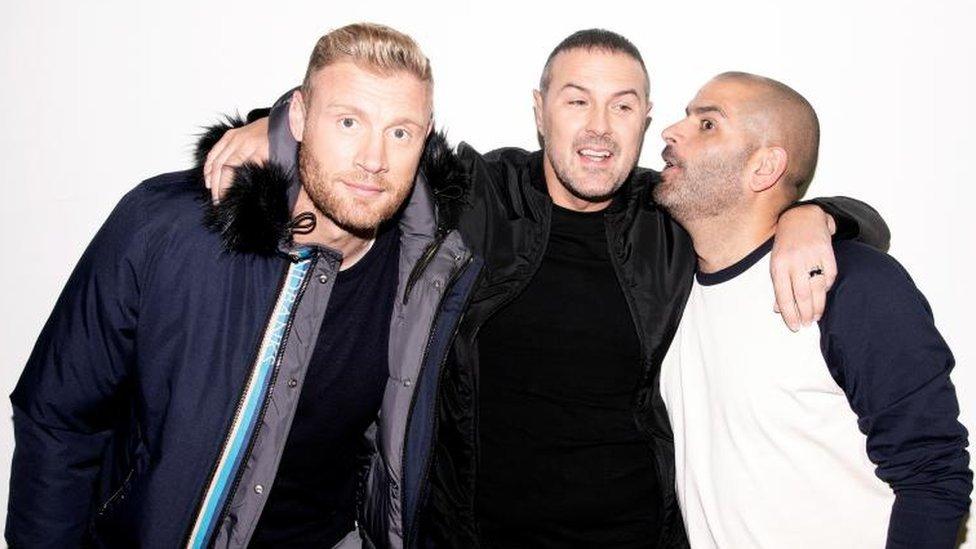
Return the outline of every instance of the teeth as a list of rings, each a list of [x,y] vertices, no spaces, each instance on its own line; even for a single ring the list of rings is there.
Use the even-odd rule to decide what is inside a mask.
[[[591,149],[582,149],[578,152],[585,156],[596,158],[607,158],[612,154],[608,151],[598,151]]]

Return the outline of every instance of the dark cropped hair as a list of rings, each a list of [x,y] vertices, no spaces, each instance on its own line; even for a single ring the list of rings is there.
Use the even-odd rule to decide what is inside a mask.
[[[645,80],[645,91],[649,94],[649,79],[645,64],[639,51],[635,45],[626,38],[619,34],[605,29],[586,29],[575,32],[566,38],[555,47],[548,57],[540,81],[540,91],[545,95],[551,80],[551,66],[554,58],[561,52],[577,49],[594,50],[601,50],[608,53],[620,53],[630,57],[639,63],[644,74]]]

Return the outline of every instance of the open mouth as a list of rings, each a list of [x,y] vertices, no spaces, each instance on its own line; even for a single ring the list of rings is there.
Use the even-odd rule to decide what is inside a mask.
[[[661,173],[664,177],[675,173],[675,171],[680,169],[680,166],[673,161],[669,160],[665,160],[665,163]]]
[[[675,156],[670,147],[666,147],[662,152],[661,156],[665,163],[664,168],[662,172],[670,170],[676,168],[681,168],[681,163]]]
[[[586,147],[577,150],[576,152],[585,163],[602,164],[606,163],[613,157],[613,153],[610,149],[600,148]]]

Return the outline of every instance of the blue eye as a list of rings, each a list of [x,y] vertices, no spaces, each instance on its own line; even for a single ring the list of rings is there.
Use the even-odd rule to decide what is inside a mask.
[[[347,129],[350,129],[356,126],[356,120],[352,118],[348,117],[344,117],[339,120],[340,126]]]

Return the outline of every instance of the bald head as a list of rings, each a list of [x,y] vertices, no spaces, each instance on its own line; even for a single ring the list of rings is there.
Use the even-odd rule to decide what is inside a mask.
[[[776,80],[743,72],[727,72],[714,77],[713,82],[732,82],[742,87],[745,92],[741,97],[741,114],[748,120],[748,124],[758,141],[757,146],[777,146],[786,149],[789,158],[787,168],[783,176],[784,188],[793,188],[796,193],[794,199],[802,198],[813,177],[818,159],[819,137],[819,123],[815,110],[803,96],[790,87]]]

